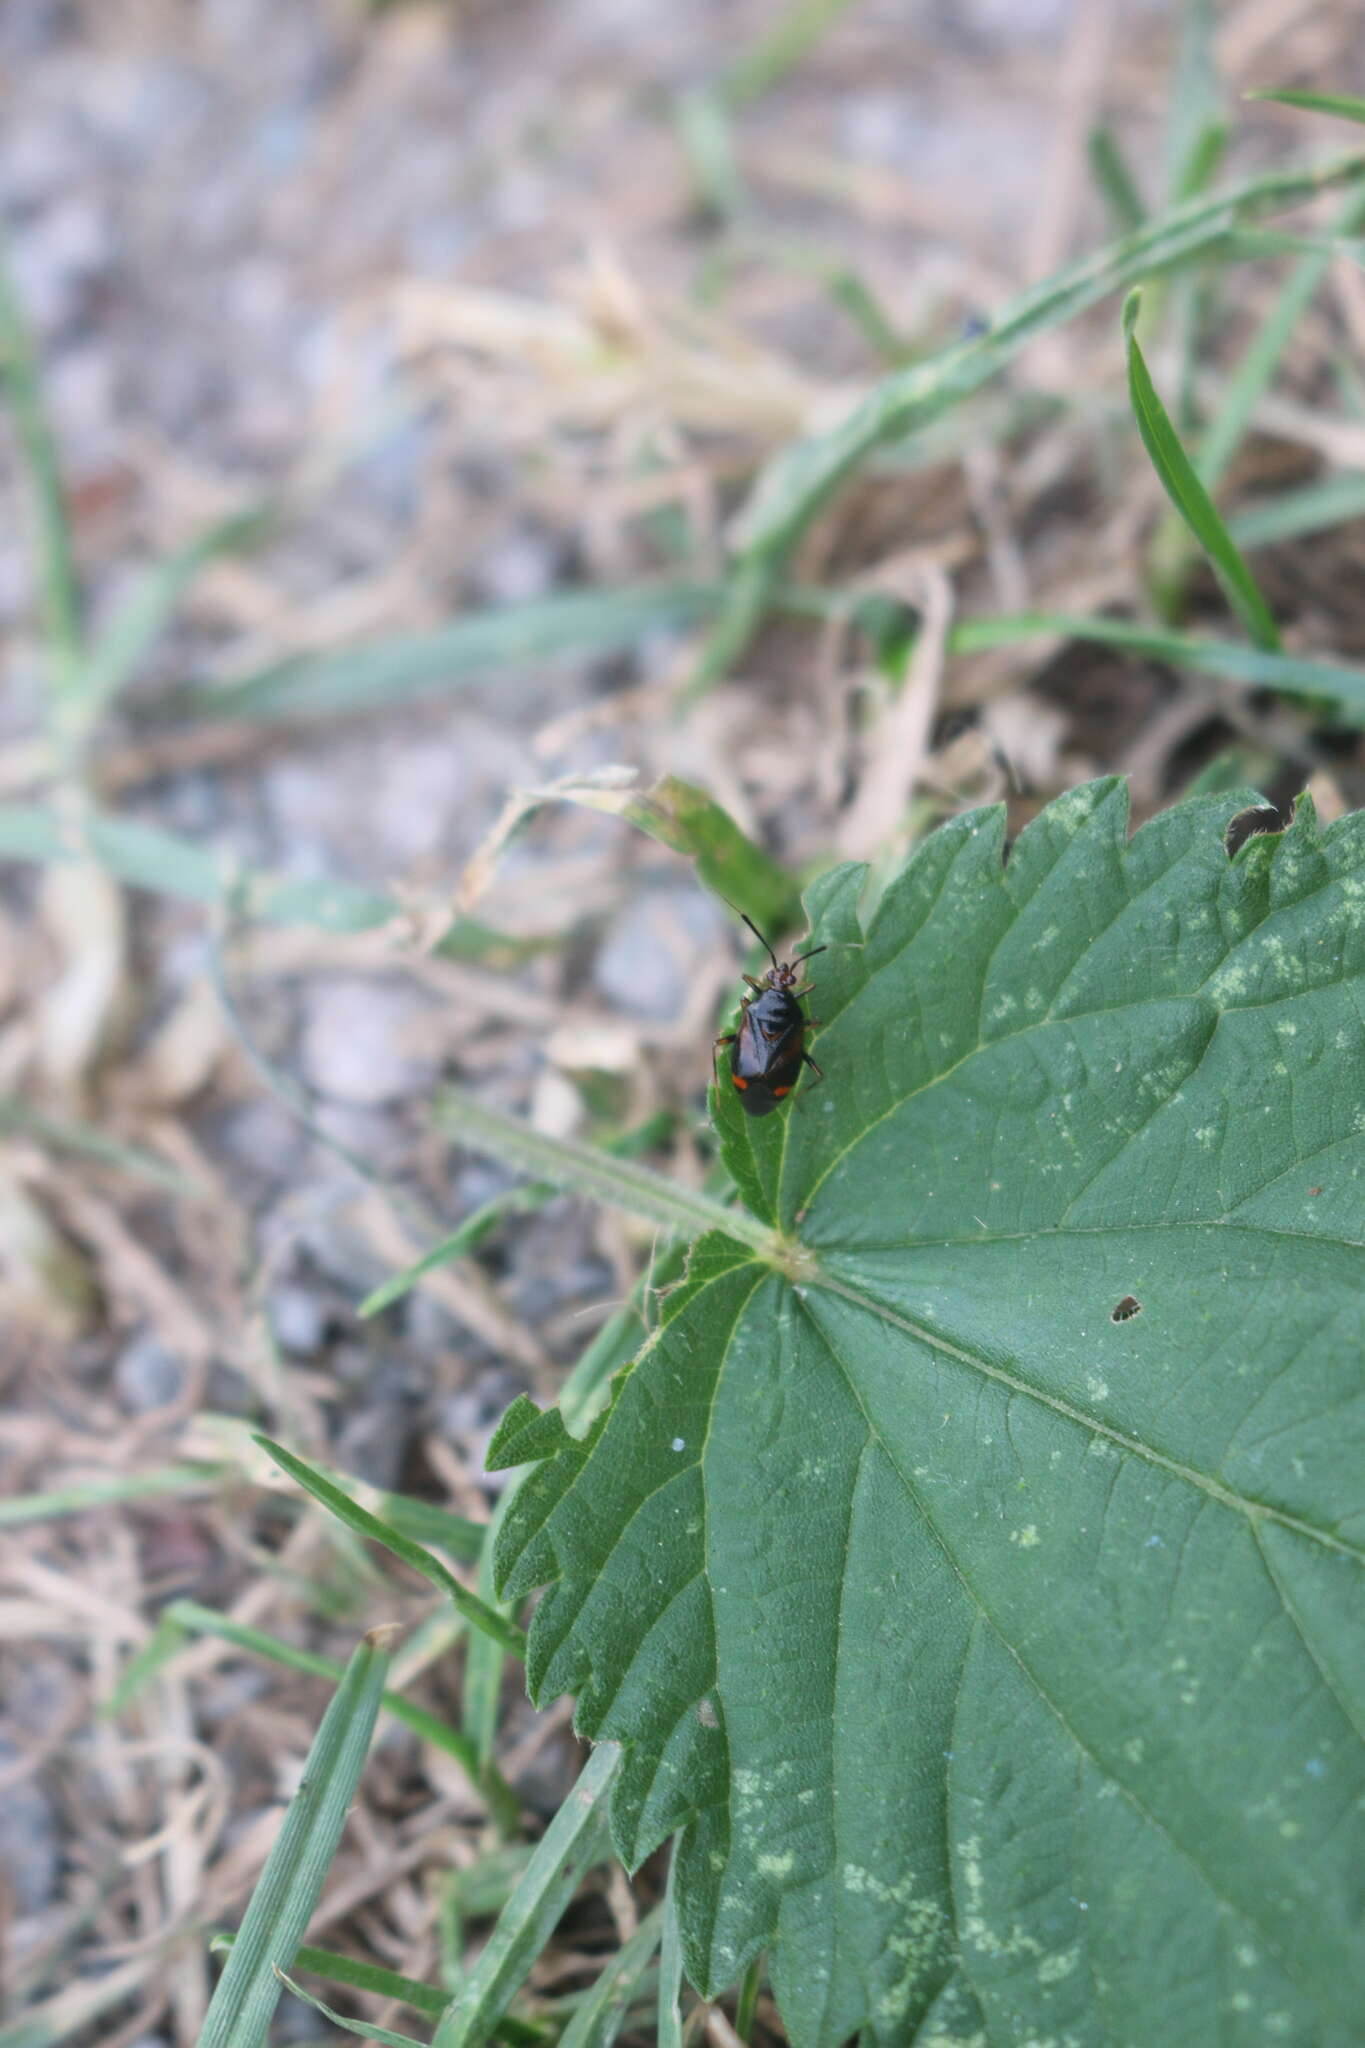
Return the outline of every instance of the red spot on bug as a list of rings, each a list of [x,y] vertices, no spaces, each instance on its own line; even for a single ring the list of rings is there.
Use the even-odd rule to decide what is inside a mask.
[[[735,1087],[742,1091],[747,1089],[748,1084],[747,1080],[742,1077],[734,1074],[732,1078]]]
[[[779,1098],[787,1096],[791,1091],[789,1086],[780,1086],[773,1089],[773,1095]]]

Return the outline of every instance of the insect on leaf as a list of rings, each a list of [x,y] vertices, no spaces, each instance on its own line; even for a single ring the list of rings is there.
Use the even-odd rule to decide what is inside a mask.
[[[1365,817],[1320,829],[1306,798],[1288,832],[1223,843],[1249,793],[1201,797],[1149,823],[1129,842],[1124,788],[1099,782],[1055,801],[1003,859],[1003,818],[981,811],[955,820],[924,843],[881,899],[865,938],[822,958],[818,998],[827,1084],[780,1116],[747,1121],[723,1095],[718,1111],[725,1154],[749,1214],[785,1234],[785,1257],[762,1254],[718,1230],[695,1246],[658,1331],[580,1441],[522,1397],[501,1425],[489,1462],[532,1467],[510,1505],[496,1546],[501,1591],[546,1590],[532,1621],[527,1670],[535,1699],[576,1694],[588,1736],[621,1742],[614,1831],[631,1864],[680,1830],[673,1887],[686,1970],[704,1993],[730,1986],[762,1945],[795,2048],[909,2048],[911,2042],[1252,2042],[1345,2048],[1365,2009]],[[812,934],[820,941],[858,941],[860,871],[838,869],[809,894]]]

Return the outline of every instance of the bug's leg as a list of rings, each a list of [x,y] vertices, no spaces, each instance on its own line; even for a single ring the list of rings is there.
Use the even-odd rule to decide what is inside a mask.
[[[813,980],[808,980],[789,991],[793,997],[799,997],[806,994],[812,990],[816,985]]]
[[[752,989],[759,993],[763,993],[763,984],[752,976],[746,974],[741,977],[747,984]]]
[[[713,1081],[718,1087],[717,1051],[721,1046],[733,1043],[737,1035],[735,1032],[719,1035],[713,1042],[712,1049]]]
[[[810,1084],[811,1088],[826,1079],[824,1072],[808,1051],[803,1051],[802,1057],[804,1064],[810,1067],[818,1079]]]

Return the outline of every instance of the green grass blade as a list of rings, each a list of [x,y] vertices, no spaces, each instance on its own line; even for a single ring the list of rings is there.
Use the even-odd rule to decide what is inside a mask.
[[[447,1991],[367,1961],[357,1960],[326,1949],[304,1944],[296,1951],[293,1968],[342,1986],[399,2001],[428,2018],[438,2019],[450,2002]],[[503,2017],[491,2037],[514,2048],[531,2048],[552,2038],[547,2028]],[[297,1985],[292,1985],[297,1995],[324,2011],[328,2010]]]
[[[650,1913],[605,1967],[561,2036],[559,2048],[611,2048],[625,2021],[637,1986],[659,1946],[665,1910],[661,1904]]]
[[[726,811],[702,789],[673,775],[666,775],[645,790],[592,782],[560,783],[535,794],[551,801],[567,801],[621,818],[665,846],[694,862],[701,882],[739,911],[748,914],[761,929],[778,931],[795,922],[800,916],[800,893],[797,883],[737,826]]]
[[[82,652],[81,601],[59,471],[56,448],[44,404],[37,355],[17,295],[5,249],[0,242],[0,382],[12,412],[34,507],[46,629],[55,665],[55,681],[60,700],[70,687]]]
[[[1351,237],[1365,227],[1365,195],[1353,192],[1339,215],[1325,248],[1305,254],[1277,293],[1272,308],[1226,385],[1217,410],[1200,443],[1195,464],[1200,478],[1208,490],[1214,490],[1243,440],[1259,400],[1270,383],[1288,345],[1337,254],[1334,238]]]
[[[594,1753],[537,1847],[462,1990],[447,2011],[434,2037],[433,2048],[483,2048],[545,1945],[587,1870],[610,1854],[607,1807],[610,1790],[621,1760],[617,1745],[604,1742]]]
[[[726,100],[735,108],[751,102],[769,91],[794,69],[848,8],[854,0],[789,0],[769,29],[726,73],[720,88]]]
[[[411,2036],[342,2015],[302,1987],[282,1969],[279,1974],[281,1984],[303,2003],[320,2014],[343,2032],[382,2044],[382,2048],[426,2048],[426,2044],[417,2041]]]
[[[187,1599],[170,1602],[157,1628],[173,1632],[178,1641],[172,1642],[169,1634],[154,1664],[164,1663],[188,1634],[208,1635],[282,1667],[339,1682],[345,1668],[331,1658],[294,1646]],[[381,1694],[383,1710],[459,1763],[477,1789],[486,1795],[483,1764],[463,1732],[388,1688]],[[154,1668],[141,1652],[130,1663],[110,1704],[110,1712],[118,1712],[133,1699]]]
[[[1113,130],[1107,123],[1091,129],[1087,145],[1092,174],[1109,211],[1114,228],[1120,236],[1127,236],[1138,230],[1146,219],[1147,209],[1130,167]]]
[[[325,1949],[302,1944],[296,1952],[293,1965],[295,1971],[305,1971],[326,1981],[379,1996],[398,2000],[429,2018],[438,2019],[449,2003],[449,1994],[439,1987],[410,1978],[372,1963],[351,1958]]]
[[[683,1961],[675,1882],[678,1845],[675,1837],[670,1853],[669,1870],[663,1907],[664,1917],[661,1938],[657,2031],[657,2048],[683,2048],[683,2021],[681,2003],[683,1980]]]
[[[1175,199],[1184,198],[1200,187],[1194,180],[1198,160],[1206,149],[1210,128],[1220,124],[1221,94],[1214,49],[1215,24],[1212,0],[1183,0],[1163,148],[1165,190]]]
[[[194,716],[264,721],[305,720],[392,706],[463,680],[497,674],[510,665],[574,654],[606,653],[631,646],[649,632],[694,624],[715,609],[714,588],[685,582],[607,590],[566,591],[525,604],[478,612],[431,633],[403,636],[339,651],[296,656],[234,682],[187,692],[179,708]]]
[[[482,1554],[489,1526],[458,1515],[435,1504],[400,1493],[386,1493],[380,1496],[382,1516],[399,1532],[422,1544],[438,1547],[464,1564],[476,1564]]]
[[[95,1478],[46,1491],[0,1499],[0,1527],[10,1527],[87,1512],[110,1504],[166,1496],[186,1496],[214,1490],[226,1475],[226,1467],[188,1465],[153,1469],[145,1473]]]
[[[229,857],[145,824],[87,811],[75,822],[47,807],[0,803],[0,858],[40,864],[89,859],[123,883],[157,894],[214,906],[233,904],[239,917],[352,934],[389,924],[403,915],[403,905],[386,893],[335,880],[297,881],[264,874],[242,875]],[[539,950],[545,941],[511,939],[471,919],[456,919],[436,949],[441,955],[509,965]]]
[[[534,1211],[559,1195],[557,1184],[541,1182],[497,1194],[473,1210],[454,1232],[450,1233],[410,1266],[379,1285],[361,1303],[357,1312],[363,1319],[377,1314],[405,1295],[428,1274],[475,1249],[507,1214]],[[601,1150],[614,1157],[634,1157],[662,1142],[674,1125],[670,1116],[661,1112],[633,1131],[605,1142]]]
[[[1103,645],[1253,688],[1263,688],[1297,696],[1333,699],[1354,718],[1365,717],[1365,669],[1302,658],[1290,653],[1272,653],[1243,643],[1218,640],[1113,618],[1055,613],[1005,615],[962,622],[948,636],[951,653],[975,654],[1036,637],[1070,638]]]
[[[203,570],[218,558],[250,548],[268,535],[278,520],[278,508],[270,503],[243,509],[217,522],[182,548],[146,570],[114,614],[83,662],[73,690],[86,725],[92,725],[133,674]]]
[[[696,195],[703,208],[719,222],[730,221],[742,211],[746,200],[745,184],[736,153],[730,107],[715,86],[701,85],[679,95],[674,103],[674,119],[678,138],[688,162]]]
[[[1229,601],[1251,638],[1265,651],[1279,650],[1279,636],[1265,599],[1187,455],[1151,379],[1136,336],[1135,327],[1141,294],[1134,290],[1124,307],[1123,328],[1127,354],[1130,400],[1140,436],[1169,499],[1203,549]]]
[[[518,1657],[524,1657],[525,1633],[465,1588],[437,1558],[387,1523],[367,1511],[318,1470],[263,1435],[252,1438],[289,1475],[351,1530],[384,1546],[446,1594],[468,1622]]]
[[[319,1727],[302,1779],[252,1897],[212,1999],[199,2040],[199,2048],[261,2048],[282,1989],[277,1971],[289,1966],[314,1909],[341,1836],[365,1760],[381,1698],[388,1659],[375,1634],[359,1644]]]
[[[1205,254],[1249,217],[1311,197],[1329,185],[1358,184],[1365,178],[1365,158],[1353,154],[1304,171],[1286,171],[1258,177],[1186,203],[1147,223],[1141,230],[1074,263],[1006,306],[986,334],[882,379],[844,421],[829,432],[787,447],[762,473],[742,517],[746,558],[742,571],[750,578],[747,613],[751,627],[769,593],[754,593],[752,579],[774,569],[836,487],[870,454],[931,422],[994,376],[1026,342],[1157,270]],[[745,641],[737,609],[730,614],[730,658]]]
[[[443,1092],[438,1111],[440,1125],[466,1149],[500,1160],[514,1170],[640,1216],[679,1237],[688,1238],[715,1229],[769,1258],[780,1258],[782,1247],[777,1235],[746,1211],[727,1207],[710,1197],[680,1185],[631,1161],[613,1158],[594,1147],[573,1140],[552,1138],[491,1108],[466,1091],[451,1088]]]
[[[545,1190],[552,1196],[559,1191],[541,1182],[520,1190],[512,1190],[490,1198],[469,1215],[460,1226],[409,1266],[380,1284],[360,1303],[357,1313],[362,1319],[377,1315],[405,1296],[428,1275],[465,1256],[479,1245],[505,1215],[539,1206]]]
[[[1240,547],[1253,548],[1329,530],[1365,515],[1365,471],[1344,471],[1310,484],[1260,499],[1229,519],[1229,530]]]
[[[1309,90],[1289,89],[1265,89],[1250,92],[1244,95],[1247,100],[1277,103],[1294,108],[1340,117],[1356,123],[1365,123],[1365,98],[1352,96],[1325,94]]]
[[[95,1161],[179,1195],[205,1194],[207,1186],[145,1148],[116,1138],[83,1121],[52,1116],[15,1097],[0,1095],[0,1137],[19,1132],[55,1150]]]

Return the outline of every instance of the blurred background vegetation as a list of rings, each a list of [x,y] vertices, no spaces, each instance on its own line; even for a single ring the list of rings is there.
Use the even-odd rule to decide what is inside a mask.
[[[1306,785],[1330,818],[1365,792],[1365,305],[1358,187],[1234,226],[1147,286],[1140,331],[1154,381],[1274,613],[1278,642],[1246,635],[1170,509],[1132,423],[1117,296],[1036,334],[914,434],[883,434],[753,578],[751,486],[779,450],[835,428],[878,381],[990,343],[1022,293],[1114,238],[1170,229],[1211,193],[1346,152],[1359,131],[1241,96],[1269,85],[1365,91],[1365,22],[1345,0],[407,0],[5,0],[0,10],[0,365],[0,1798],[0,2042],[190,2048],[213,1981],[204,1934],[238,1919],[342,1662],[374,1622],[408,1624],[370,1763],[311,1939],[361,1960],[367,1989],[328,1997],[382,2025],[415,2023],[384,1971],[454,1988],[582,1762],[564,1706],[533,1716],[511,1663],[418,1580],[283,1487],[249,1439],[260,1428],[342,1475],[478,1584],[489,1432],[515,1393],[588,1397],[639,1334],[631,1295],[656,1248],[642,1227],[524,1184],[463,1148],[446,1087],[702,1182],[709,1040],[741,964],[723,893],[783,934],[798,928],[800,883],[836,858],[887,864],[961,807],[1004,800],[1015,828],[1076,779],[1119,771],[1141,817],[1195,788],[1253,782],[1281,807]],[[652,1865],[631,1888],[598,1854],[557,1934],[540,1945],[501,2039],[553,2040],[660,1895]],[[693,2021],[713,2040],[782,2040],[759,1971],[741,2000]],[[275,2021],[280,2042],[345,2038],[292,1996]],[[457,1231],[416,1285],[385,1283]],[[624,2013],[628,2041],[656,2038],[645,2004]]]

